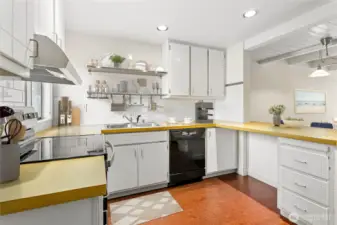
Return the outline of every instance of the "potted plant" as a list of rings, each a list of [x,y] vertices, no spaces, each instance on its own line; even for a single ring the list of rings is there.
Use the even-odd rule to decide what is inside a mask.
[[[119,55],[112,55],[111,57],[110,55],[110,60],[114,63],[114,67],[117,68],[119,68],[121,63],[123,63],[125,59],[125,58]]]
[[[285,110],[286,109],[284,105],[274,105],[269,108],[269,113],[273,115],[273,124],[276,126],[280,126],[281,122],[281,115]]]

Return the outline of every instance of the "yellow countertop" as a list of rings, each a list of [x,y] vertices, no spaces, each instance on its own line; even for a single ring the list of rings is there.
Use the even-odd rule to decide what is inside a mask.
[[[36,134],[37,137],[42,138],[69,136],[78,136],[95,135],[99,135],[101,134],[101,130],[104,129],[104,125],[83,125],[79,126],[63,126],[59,127],[57,126],[41,131]]]
[[[104,156],[91,157],[35,163],[21,165],[20,170],[20,177],[18,180],[0,185],[0,215],[5,215],[38,208],[84,199],[106,195],[106,176]]]
[[[163,131],[177,129],[200,128],[222,128],[242,131],[258,133],[274,136],[294,139],[332,145],[337,145],[337,130],[307,127],[297,128],[289,128],[284,126],[276,127],[269,123],[257,122],[240,123],[220,121],[215,121],[211,124],[194,123],[186,125],[182,123],[180,124],[168,124],[164,123],[157,127],[129,128],[124,128],[108,129],[104,128],[104,125],[82,126],[58,127],[54,127],[44,131],[39,132],[37,136],[42,138],[51,137],[70,136],[91,135],[108,134],[125,133],[140,132]]]

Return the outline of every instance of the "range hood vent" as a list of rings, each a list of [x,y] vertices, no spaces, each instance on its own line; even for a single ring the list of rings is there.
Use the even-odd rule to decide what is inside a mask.
[[[46,36],[35,34],[34,39],[36,44],[35,49],[36,53],[36,57],[34,59],[34,69],[30,71],[31,76],[29,80],[43,82],[52,83],[67,84],[78,85],[82,84],[82,81],[76,70],[63,50],[54,42],[50,38]]]

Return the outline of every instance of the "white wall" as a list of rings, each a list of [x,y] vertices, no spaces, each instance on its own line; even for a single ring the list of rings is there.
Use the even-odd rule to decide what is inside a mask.
[[[125,56],[132,54],[134,63],[138,60],[144,60],[155,66],[160,66],[162,61],[161,46],[122,39],[114,39],[105,37],[95,36],[74,32],[66,31],[66,52],[79,73],[83,81],[82,86],[54,85],[54,115],[57,115],[58,103],[57,103],[61,96],[69,96],[73,102],[73,106],[78,106],[81,110],[81,124],[101,124],[121,122],[126,122],[122,117],[124,112],[110,112],[110,101],[106,100],[86,99],[86,92],[89,85],[94,85],[96,80],[107,80],[109,87],[115,87],[117,83],[121,80],[135,81],[138,77],[128,75],[108,74],[96,74],[90,75],[87,70],[86,65],[91,59],[99,59],[106,54],[111,52]],[[143,114],[146,119],[161,122],[166,120],[168,116],[174,116],[179,120],[183,120],[184,116],[195,117],[194,110],[194,101],[188,100],[160,100],[158,97],[154,100],[160,105],[165,107],[160,109],[156,112],[147,112],[146,108],[134,107],[128,110],[127,114]],[[160,82],[160,78],[143,77],[148,79],[148,87],[151,91],[152,82]],[[132,102],[139,102],[138,97],[133,97]],[[120,101],[122,98],[116,98],[116,101]],[[144,103],[147,104],[146,99],[144,99]],[[57,121],[54,116],[54,123]],[[85,111],[87,105],[88,112]]]
[[[251,101],[250,110],[250,121],[258,121],[271,122],[272,118],[268,111],[269,107],[274,104],[283,104],[287,107],[284,116],[300,117],[305,119],[306,122],[319,121],[331,121],[332,118],[337,117],[337,103],[336,99],[337,93],[337,72],[332,72],[331,76],[323,78],[309,78],[308,76],[313,70],[306,67],[294,66],[290,66],[282,62],[277,62],[264,65],[259,65],[254,62],[252,66],[250,100]],[[327,109],[325,114],[295,114],[294,105],[294,89],[318,90],[327,92]]]

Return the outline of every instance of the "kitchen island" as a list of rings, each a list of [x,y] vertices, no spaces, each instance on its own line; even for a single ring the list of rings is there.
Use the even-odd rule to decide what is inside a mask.
[[[102,196],[106,195],[106,172],[104,156],[89,157],[34,163],[22,164],[20,167],[20,178],[16,181],[0,184],[0,224],[14,225],[19,224],[47,224],[54,225],[58,224],[91,225],[99,225],[103,224]]]

